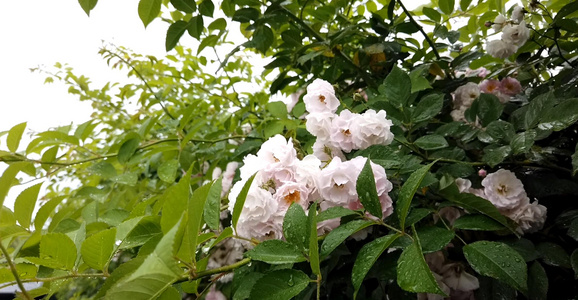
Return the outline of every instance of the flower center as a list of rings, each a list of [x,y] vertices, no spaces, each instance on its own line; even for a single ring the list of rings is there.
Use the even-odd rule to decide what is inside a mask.
[[[342,133],[346,136],[350,136],[351,134],[350,130],[348,129],[344,130],[341,130]]]
[[[508,192],[508,187],[505,185],[500,184],[497,189],[498,193],[504,195]]]
[[[300,192],[298,191],[293,191],[284,197],[284,200],[289,204],[295,203],[299,202],[300,198]]]
[[[325,99],[326,99],[324,95],[319,95],[319,100],[320,102],[325,103]]]

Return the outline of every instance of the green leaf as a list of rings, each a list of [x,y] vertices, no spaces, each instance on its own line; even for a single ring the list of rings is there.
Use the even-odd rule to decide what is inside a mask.
[[[204,208],[203,215],[206,224],[213,230],[219,230],[220,220],[221,204],[222,182],[222,178],[220,178],[211,185]]]
[[[253,35],[251,42],[251,46],[253,47],[262,53],[265,54],[272,45],[275,39],[274,34],[271,28],[265,25],[257,27]]]
[[[445,148],[449,146],[449,145],[443,136],[437,135],[428,135],[420,137],[413,143],[416,145],[420,148],[426,150],[435,150]]]
[[[525,113],[524,114],[524,120],[523,124],[525,130],[533,128],[538,125],[545,112],[548,112],[558,101],[555,96],[553,90],[548,92],[540,95],[531,100]]]
[[[30,227],[31,222],[32,214],[34,210],[38,196],[42,183],[39,183],[24,190],[20,194],[16,199],[14,205],[14,214],[21,226],[26,228]]]
[[[365,277],[371,268],[384,251],[389,247],[389,245],[399,237],[399,233],[394,235],[387,235],[376,239],[364,245],[359,252],[354,263],[352,271],[352,281],[354,289],[354,300]]]
[[[436,10],[432,8],[428,7],[423,7],[422,12],[423,14],[433,21],[437,23],[439,23],[441,20],[441,14]]]
[[[39,229],[43,228],[46,221],[55,209],[65,198],[64,196],[60,196],[62,197],[57,197],[50,200],[43,205],[41,206],[36,215],[34,221],[34,225],[35,229]]]
[[[535,139],[537,135],[536,131],[532,130],[522,132],[515,135],[512,140],[510,144],[510,145],[514,155],[515,154],[527,153],[530,149],[534,143]]]
[[[86,16],[90,16],[90,12],[96,5],[98,0],[78,0],[79,3],[81,7],[85,12],[88,15]]]
[[[145,27],[145,28],[159,15],[161,8],[162,0],[140,0],[138,7],[138,14]]]
[[[539,255],[535,248],[534,244],[529,240],[522,238],[514,238],[510,239],[499,241],[504,243],[509,246],[516,251],[523,257],[526,262],[528,262],[538,259]]]
[[[160,224],[163,232],[166,233],[176,224],[189,204],[190,188],[190,176],[184,175],[177,184],[168,188],[163,195],[164,201]]]
[[[175,287],[171,286],[165,290],[157,299],[158,300],[181,300],[182,298],[181,294]]]
[[[395,210],[400,221],[400,228],[405,228],[405,220],[408,214],[411,203],[414,196],[422,181],[425,177],[429,170],[435,162],[425,166],[424,166],[412,173],[400,190]]]
[[[126,164],[138,148],[140,143],[140,139],[138,138],[130,138],[123,143],[119,150],[117,158],[120,163],[122,164]],[[140,0],[142,1],[140,2],[144,1],[146,0]]]
[[[354,215],[358,214],[356,212],[346,208],[339,206],[335,206],[337,207],[331,207],[321,212],[317,215],[317,221],[320,222],[331,219],[344,217],[345,216]]]
[[[386,100],[397,108],[401,107],[406,106],[411,93],[411,79],[405,72],[395,65],[392,70],[385,79],[383,84],[379,86],[379,92],[385,96]]]
[[[307,231],[308,225],[308,219],[306,214],[302,207],[297,203],[293,203],[288,209],[284,218],[283,225],[283,231],[285,239],[290,243],[302,249],[308,248],[307,244],[309,232]]]
[[[441,111],[443,104],[444,96],[441,94],[429,94],[421,99],[412,113],[412,122],[416,123],[429,120],[435,116]]]
[[[88,171],[89,171],[94,174],[99,176],[104,179],[109,179],[117,176],[118,175],[116,170],[114,166],[110,163],[106,161],[102,161],[88,167]]]
[[[534,262],[530,267],[528,271],[528,291],[529,299],[534,300],[547,300],[548,286],[549,284],[547,275],[543,267],[538,262]]]
[[[40,257],[28,257],[27,259],[36,264],[42,265],[50,268],[59,269],[71,270],[74,266],[77,256],[77,250],[74,243],[66,234],[60,233],[49,233],[42,236],[40,243]]]
[[[274,101],[276,102],[271,102],[267,103],[267,109],[275,118],[282,119],[287,119],[287,115],[288,113],[286,104],[281,101]]]
[[[309,285],[309,277],[304,273],[302,271],[289,269],[285,269],[281,270],[276,270],[268,273],[261,277],[254,285],[249,299],[254,300],[289,300],[296,296]]]
[[[196,11],[196,2],[193,0],[170,0],[170,3],[177,9],[186,13],[192,13]]]
[[[467,245],[463,247],[464,254],[467,260],[475,271],[482,275],[491,277],[502,281],[524,293],[527,293],[527,269],[526,264],[522,256],[517,252],[505,244],[497,242],[485,241],[479,241]]]
[[[454,222],[453,227],[458,229],[467,230],[471,230],[492,231],[501,230],[505,229],[504,225],[503,225],[496,221],[491,218],[484,215],[475,214],[473,215],[465,215],[459,218]]]
[[[460,0],[460,7],[463,12],[467,11],[468,8],[472,1],[473,0]]]
[[[578,249],[575,249],[571,255],[571,262],[572,270],[573,268],[575,274],[575,278],[578,278]]]
[[[492,122],[487,126],[485,131],[493,140],[492,142],[497,141],[501,141],[510,142],[515,133],[514,127],[511,123],[501,120],[497,120]]]
[[[232,20],[235,21],[242,23],[245,23],[257,20],[259,18],[260,14],[259,10],[256,9],[251,7],[244,7],[246,8],[241,8],[235,11],[234,16],[233,14]],[[301,44],[300,42],[299,45]]]
[[[559,131],[564,129],[575,123],[578,119],[578,98],[574,98],[563,101],[554,107],[545,112],[538,127],[543,130],[548,130]]]
[[[484,154],[482,158],[483,161],[492,167],[494,167],[502,162],[505,158],[509,156],[512,150],[510,146],[504,146],[496,148],[484,149]]]
[[[184,21],[180,20],[179,20],[170,25],[167,31],[165,43],[165,47],[167,52],[174,48],[178,43],[183,34],[187,31],[189,25],[190,24]]]
[[[540,256],[545,263],[552,266],[562,267],[567,268],[571,268],[570,258],[565,249],[561,246],[557,244],[549,242],[542,242],[536,246],[536,250],[539,252]]]
[[[576,175],[578,172],[578,145],[577,143],[576,148],[574,154],[573,153],[571,157],[572,159],[573,175]]]
[[[211,17],[212,19],[213,15],[214,9],[215,8],[213,2],[210,0],[204,0],[200,3],[199,8],[199,13],[200,13],[205,16]]]
[[[490,201],[469,193],[460,193],[455,184],[441,191],[443,196],[450,201],[457,204],[471,213],[476,212],[486,215],[501,224],[508,228],[513,232],[515,232],[515,228],[513,228],[508,224],[507,220]]]
[[[430,227],[419,228],[416,233],[419,236],[423,254],[424,253],[429,253],[437,251],[442,249],[451,242],[455,235],[453,231],[443,228],[434,226],[428,226]]]
[[[415,93],[424,90],[433,88],[432,87],[428,79],[427,80],[427,76],[429,69],[429,65],[425,64],[418,67],[410,72],[409,76],[411,80],[411,93]]]
[[[241,190],[235,202],[235,203],[232,215],[232,224],[234,229],[236,230],[237,223],[241,213],[250,187],[256,174],[253,174],[245,184]]]
[[[81,250],[82,258],[87,265],[97,270],[104,270],[112,256],[115,246],[116,228],[113,228],[101,231],[89,237],[82,243]]]
[[[309,238],[308,236],[309,244],[309,258],[310,264],[313,274],[320,276],[321,275],[320,264],[319,251],[319,247],[317,237],[318,236],[317,231],[317,204],[316,202],[311,205],[309,209],[308,216]]]
[[[366,210],[371,214],[381,219],[383,217],[381,204],[378,196],[374,177],[373,172],[371,165],[370,159],[368,158],[363,168],[358,177],[356,184],[356,189],[361,203]]]
[[[415,208],[411,210],[406,219],[406,226],[410,226],[418,222],[433,212],[433,210],[425,208]]]
[[[265,240],[250,250],[245,253],[245,256],[250,258],[253,260],[262,261],[271,264],[281,264],[302,262],[306,260],[305,256],[303,254],[296,246],[280,240]]]
[[[200,37],[202,33],[204,28],[204,24],[203,17],[200,15],[192,17],[189,21],[187,29],[189,34],[189,35],[200,41]]]
[[[10,164],[4,171],[1,177],[0,178],[0,207],[2,207],[4,203],[5,198],[7,195],[15,180],[17,175],[21,169],[21,165],[19,164]]]
[[[20,143],[22,136],[27,124],[28,123],[24,122],[17,125],[16,125],[9,130],[6,142],[8,147],[9,151],[14,152],[16,152]]]
[[[179,164],[178,160],[174,159],[173,160],[169,160],[164,162],[159,166],[158,171],[158,175],[161,180],[168,183],[174,183],[177,175],[178,167],[179,169]]]
[[[20,279],[32,279],[36,277],[38,267],[34,265],[26,263],[15,264],[15,267]],[[0,283],[10,282],[14,282],[16,281],[13,274],[11,269],[8,267],[0,269]]]
[[[504,106],[495,95],[486,93],[481,93],[479,97],[476,101],[478,102],[477,107],[477,114],[483,127],[487,126],[493,121],[497,120],[501,116]]]
[[[413,243],[405,248],[398,260],[397,267],[397,284],[404,290],[416,293],[429,293],[445,295],[438,285],[429,267],[426,262],[421,250],[419,240],[416,236]]]
[[[162,238],[155,247],[154,251],[147,256],[142,264],[130,275],[120,280],[110,289],[106,295],[105,299],[130,299],[134,300],[141,299],[155,299],[158,297],[179,278],[184,274],[174,258],[177,246],[175,246],[181,220],[177,220],[175,226],[168,231]]]
[[[568,231],[568,235],[577,241],[578,241],[578,218],[575,218],[570,224]]]
[[[359,231],[376,223],[372,221],[360,220],[354,220],[338,227],[330,232],[329,233],[324,240],[321,247],[321,256],[327,256],[344,241],[351,235]]]
[[[205,204],[211,189],[212,185],[211,183],[207,183],[194,191],[188,202],[188,234],[190,241],[190,251],[194,262],[195,260],[195,254],[198,244],[198,237],[201,229],[202,223],[202,218]]]
[[[440,0],[439,3],[440,8],[443,13],[450,16],[453,11],[455,6],[455,0]]]

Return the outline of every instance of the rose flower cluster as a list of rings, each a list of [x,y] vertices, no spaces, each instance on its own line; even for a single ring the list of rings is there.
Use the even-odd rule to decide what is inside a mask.
[[[493,23],[492,28],[497,32],[502,31],[502,35],[500,40],[495,40],[488,42],[486,49],[489,54],[494,57],[503,59],[508,57],[517,52],[519,48],[529,39],[530,31],[526,26],[524,19],[525,10],[521,7],[515,6],[512,11],[511,20],[508,20],[501,14],[496,17]]]
[[[333,88],[328,82],[318,79],[308,86],[307,93],[303,98],[308,112],[306,128],[318,138],[313,148],[313,155],[308,155],[301,159],[297,155],[292,139],[277,135],[265,141],[256,155],[247,155],[243,160],[243,165],[240,169],[240,180],[233,186],[229,195],[229,208],[232,212],[242,188],[254,174],[254,178],[249,188],[237,225],[236,231],[239,236],[259,240],[283,238],[283,219],[288,209],[294,202],[306,209],[313,202],[318,202],[322,210],[337,206],[355,209],[362,209],[356,189],[357,179],[368,158],[359,157],[346,161],[342,151],[349,152],[355,149],[363,149],[375,144],[387,145],[392,141],[393,135],[390,131],[391,121],[386,118],[386,112],[369,110],[363,114],[356,114],[344,109],[339,115],[335,114],[340,103]],[[387,178],[384,167],[371,163],[379,198],[381,202],[384,218],[392,213],[392,201],[388,194],[392,189],[392,184]],[[321,235],[339,225],[339,218],[318,223],[318,230]]]

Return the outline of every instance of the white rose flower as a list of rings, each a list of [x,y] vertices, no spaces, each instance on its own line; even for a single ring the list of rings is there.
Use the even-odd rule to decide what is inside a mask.
[[[517,50],[517,46],[511,43],[508,43],[502,40],[495,40],[487,43],[486,49],[487,53],[496,58],[499,58],[504,59],[510,56],[515,53]]]
[[[511,18],[519,23],[523,21],[525,12],[523,7],[516,5],[515,5],[512,11],[512,13]]]
[[[453,290],[466,291],[471,291],[479,288],[479,283],[478,279],[474,276],[468,273],[463,270],[463,266],[457,263],[451,263],[443,266],[441,271],[443,278],[443,282]]]
[[[335,147],[339,148],[345,152],[348,153],[355,149],[355,144],[353,140],[353,134],[352,127],[354,123],[360,122],[360,115],[352,113],[348,110],[343,110],[340,114],[333,119],[331,124],[330,135],[331,141]]]
[[[303,98],[306,108],[309,113],[322,113],[324,112],[335,113],[340,103],[338,99],[336,98],[334,89],[332,85],[328,82],[320,79],[315,79],[307,88],[307,94]]]
[[[356,188],[356,183],[359,171],[353,164],[347,161],[343,162],[339,157],[334,157],[332,161],[323,169],[321,171],[316,181],[319,192],[324,201],[336,204],[333,206],[345,206],[358,199]]]
[[[252,154],[249,154],[243,158],[243,164],[244,165],[239,168],[241,180],[246,181],[252,176],[256,173],[264,168],[267,164],[266,160],[261,159],[256,156]]]
[[[223,175],[222,180],[222,192],[221,197],[223,197],[228,193],[232,186],[233,182],[239,163],[237,162],[229,162],[226,167],[226,168],[225,172],[221,175]]]
[[[239,223],[243,220],[250,219],[255,221],[266,222],[277,212],[278,208],[278,203],[270,192],[260,187],[254,182],[253,182],[250,187],[244,204],[243,209],[239,218]]]
[[[519,227],[523,233],[532,233],[542,229],[546,219],[547,213],[547,208],[536,201],[532,202],[534,203],[524,205],[517,210],[517,211],[511,218],[518,223]]]
[[[494,19],[492,27],[496,32],[500,31],[503,27],[506,21],[507,21],[505,17],[501,14],[500,14]]]
[[[315,136],[319,139],[326,141],[330,139],[330,133],[332,121],[335,116],[336,115],[330,112],[326,112],[324,113],[316,113],[310,114],[306,116],[306,128],[311,134]]]
[[[322,163],[316,156],[312,155],[306,155],[302,160],[298,161],[295,167],[295,181],[301,183],[305,184],[308,189],[309,200],[314,201],[319,199],[317,188],[315,184],[315,178],[318,177],[321,170],[320,168]]]
[[[217,290],[216,289],[216,285],[213,285],[210,290],[205,297],[205,300],[227,300],[226,296],[221,292]]]
[[[455,109],[450,112],[450,114],[453,120],[459,122],[467,122],[466,118],[465,117],[465,112],[468,108],[464,106],[461,107],[457,109]]]
[[[457,186],[460,193],[469,192],[470,189],[472,185],[471,181],[467,179],[459,178],[455,180]]]
[[[318,138],[312,147],[313,155],[323,162],[326,163],[330,162],[334,157],[338,157],[343,160],[347,160],[346,159],[343,153],[339,148],[335,147],[332,143],[328,141],[324,141]]]
[[[522,182],[510,171],[501,169],[496,172],[488,175],[482,180],[482,185],[484,188],[484,192],[486,199],[493,203],[498,209],[505,210],[513,209],[520,206],[527,197]]]
[[[309,189],[305,183],[299,182],[286,182],[278,187],[273,197],[278,204],[280,209],[285,211],[294,203],[301,205],[305,209],[307,209],[308,203]]]
[[[464,107],[469,108],[472,104],[480,95],[480,89],[477,83],[469,82],[468,83],[457,88],[454,93],[454,98],[453,100],[454,108],[459,108]]]
[[[386,113],[383,109],[377,112],[375,110],[369,109],[361,115],[361,118],[355,118],[356,121],[352,124],[351,128],[353,140],[356,149],[365,149],[372,145],[388,145],[392,142],[394,137],[389,128],[394,124],[386,118]]]
[[[519,25],[506,25],[503,29],[502,40],[507,44],[518,46],[522,46],[528,39],[530,35],[530,30],[526,27],[526,23],[522,20]]]
[[[216,180],[217,179],[221,176],[222,172],[222,169],[219,167],[215,167],[212,173],[212,180]]]
[[[325,220],[317,223],[317,231],[318,235],[323,235],[330,232],[331,231],[336,228],[340,225],[340,220],[339,218],[335,218],[333,219]]]
[[[265,143],[263,143],[260,149],[257,153],[257,158],[264,160],[268,164],[279,162],[285,166],[289,166],[293,164],[297,159],[296,151],[293,146],[292,139],[287,140],[281,135],[278,134],[268,139]]]

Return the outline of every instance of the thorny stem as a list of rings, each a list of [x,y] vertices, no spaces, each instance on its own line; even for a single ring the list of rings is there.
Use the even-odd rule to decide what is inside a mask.
[[[23,285],[23,283],[19,276],[15,266],[7,250],[1,242],[0,245],[0,249],[5,257],[7,262],[9,265],[11,271],[24,297],[29,300],[33,300],[34,298],[30,296]]]

